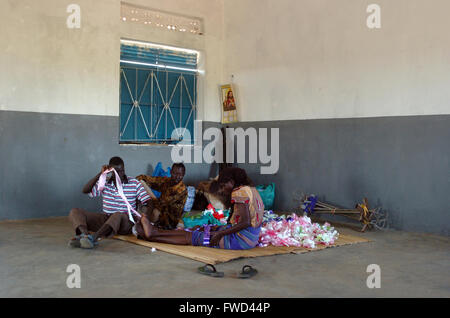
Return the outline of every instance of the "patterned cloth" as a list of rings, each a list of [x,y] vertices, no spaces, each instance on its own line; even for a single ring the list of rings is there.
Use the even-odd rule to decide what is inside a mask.
[[[182,181],[175,185],[170,184],[171,177],[153,177],[144,175],[140,175],[135,178],[143,181],[152,189],[161,192],[161,196],[157,199],[153,200],[154,208],[160,211],[160,216],[155,225],[163,229],[175,229],[182,217],[183,212],[188,193],[185,185]]]
[[[108,213],[123,212],[128,213],[128,209],[126,204],[120,196],[114,183],[111,180],[105,184],[105,188],[101,191],[99,191],[98,186],[98,181],[94,186],[91,191],[88,195],[91,197],[103,196],[103,212]],[[133,178],[128,178],[128,182],[123,184],[123,190],[129,204],[136,210],[136,199],[143,203],[147,202],[150,198],[140,182]]]
[[[236,189],[232,192],[231,199],[231,204],[238,203],[243,203],[249,205],[250,219],[252,227],[257,228],[260,226],[263,221],[264,211],[264,205],[262,200],[258,192],[255,187],[243,186]],[[238,224],[240,217],[239,213],[235,210],[229,222],[232,224]]]
[[[233,250],[241,250],[254,248],[258,245],[261,226],[257,227],[258,228],[249,227],[238,232],[226,235],[220,239],[218,246],[214,246],[214,248],[228,249]],[[205,239],[204,241],[205,233],[202,231],[197,230],[192,232],[192,246],[209,246],[209,240],[207,240],[208,244],[205,244]],[[218,231],[228,229],[232,227],[230,223],[229,225],[221,226],[217,228]]]

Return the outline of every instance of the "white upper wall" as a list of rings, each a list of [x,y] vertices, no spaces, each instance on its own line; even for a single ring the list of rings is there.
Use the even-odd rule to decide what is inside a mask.
[[[119,38],[123,37],[201,50],[205,63],[203,67],[206,72],[199,82],[199,119],[221,121],[218,85],[232,81],[235,86],[240,120],[246,121],[445,114],[450,114],[450,40],[449,0],[439,0],[278,0],[128,0],[127,2],[159,10],[202,18],[205,26],[205,36],[195,36],[120,22],[120,0],[0,0],[0,110],[9,110],[119,116]],[[378,3],[381,7],[382,29],[370,31],[366,26],[367,4]],[[81,6],[81,29],[66,28],[67,6],[74,2]]]
[[[450,1],[446,0],[280,0],[225,0],[225,57],[224,78],[230,81],[232,74],[237,97],[239,121],[249,121],[387,116],[450,114]],[[377,3],[381,8],[381,29],[371,30],[366,27],[367,5]]]
[[[203,67],[206,71],[200,81],[199,101],[199,119],[220,121],[220,112],[218,86],[221,82],[222,74],[223,16],[223,2],[219,0],[130,0],[132,4],[142,5],[154,9],[202,18],[204,23],[205,35],[198,36],[126,23],[120,21],[120,0],[0,0],[0,110],[119,116],[119,80],[120,37],[123,37],[200,50],[205,63]],[[70,29],[66,27],[67,14],[66,9],[70,3],[77,3],[81,8],[81,29]]]

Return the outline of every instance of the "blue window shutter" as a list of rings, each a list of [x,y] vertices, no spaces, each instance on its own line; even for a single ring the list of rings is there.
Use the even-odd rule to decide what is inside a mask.
[[[197,67],[197,54],[193,53],[186,52],[167,49],[156,48],[150,47],[146,47],[135,45],[129,45],[121,44],[121,60],[133,61],[137,62],[170,66],[175,67],[185,68],[195,70]]]
[[[120,126],[119,139],[121,143],[169,143],[173,144],[179,142],[180,138],[171,139],[172,132],[176,127],[188,130],[193,140],[194,119],[196,119],[197,85],[197,55],[192,53],[169,50],[158,48],[146,47],[121,44],[120,91]],[[129,62],[135,62],[170,66],[193,70],[177,70],[145,65],[137,65]],[[166,109],[165,104],[169,105]]]

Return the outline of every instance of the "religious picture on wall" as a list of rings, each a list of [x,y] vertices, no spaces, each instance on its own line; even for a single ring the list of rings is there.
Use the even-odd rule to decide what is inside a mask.
[[[226,84],[228,85],[222,85],[221,88],[222,113],[222,123],[230,123],[237,122],[237,115],[236,104],[233,92],[233,90],[230,84]]]

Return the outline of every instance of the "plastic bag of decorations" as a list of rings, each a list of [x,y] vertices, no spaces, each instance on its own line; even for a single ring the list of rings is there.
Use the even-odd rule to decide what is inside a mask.
[[[268,245],[279,246],[292,246],[308,248],[315,248],[319,243],[326,246],[333,245],[338,238],[339,234],[328,222],[323,225],[316,223],[312,223],[310,218],[306,216],[299,216],[294,213],[288,216],[283,215],[279,216],[272,211],[265,211],[264,216],[264,221],[260,231],[259,246],[263,247]]]
[[[228,210],[215,209],[211,204],[209,204],[203,214],[209,218],[209,224],[216,225],[226,225],[229,214],[230,211]]]
[[[230,212],[230,210],[224,210],[216,209],[210,204],[205,211],[200,214],[194,215],[189,215],[189,213],[185,213],[182,218],[183,223],[185,228],[192,228],[196,226],[211,225],[223,225],[227,224],[227,220]]]

